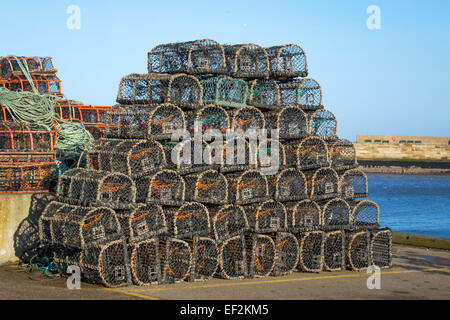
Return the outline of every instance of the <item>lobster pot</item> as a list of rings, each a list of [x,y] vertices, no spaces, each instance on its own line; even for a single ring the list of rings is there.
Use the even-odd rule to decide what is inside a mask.
[[[323,225],[323,220],[322,211],[320,207],[316,202],[306,199],[307,200],[285,204],[288,210],[289,216],[291,216],[292,223],[291,227],[293,231],[297,232],[312,231],[320,229]]]
[[[104,207],[100,207],[96,208],[75,206],[58,202],[56,203],[50,203],[44,211],[42,219],[47,221],[44,224],[50,223],[51,244],[55,246],[62,246],[82,249],[91,247],[97,244],[103,244],[119,238],[121,233],[121,228],[115,212],[111,209]]]
[[[251,169],[256,167],[256,158],[254,154],[257,152],[257,146],[253,146],[253,149],[250,148],[250,144],[242,137],[238,136],[225,140],[223,149],[219,152],[221,152],[221,156],[220,171],[224,173],[229,172],[243,171]]]
[[[106,135],[108,138],[143,139],[150,139],[159,140],[170,139],[172,135],[177,129],[185,130],[185,116],[183,111],[177,106],[170,104],[163,104],[151,109],[143,110],[131,109],[113,110],[108,113],[106,128]]]
[[[249,81],[250,92],[248,97],[247,104],[253,106],[260,108],[269,109],[278,109],[280,106],[280,92],[278,84],[275,80],[260,79],[256,79],[250,82]]]
[[[69,102],[69,100],[58,100],[56,105],[54,106],[55,112],[58,117],[63,120],[70,121],[81,121],[81,115],[79,111],[79,108],[86,107],[89,111],[89,106],[75,104],[75,102],[73,103]]]
[[[161,270],[161,263],[160,258],[161,258],[159,246],[159,237],[153,238],[136,243],[133,247],[130,260],[132,278],[134,283],[141,286],[143,285],[156,284],[163,281]]]
[[[338,175],[334,169],[329,167],[327,168],[321,168],[313,172],[306,172],[305,175],[306,175],[310,198],[313,200],[321,200],[333,198],[339,196],[340,191],[339,184],[339,179]]]
[[[218,243],[222,243],[224,241],[234,237],[242,234],[249,229],[249,225],[247,219],[246,214],[244,210],[241,206],[229,204],[221,207],[213,206],[209,208],[215,238]]]
[[[283,139],[299,139],[308,136],[308,119],[306,114],[303,110],[298,107],[294,106],[285,106],[278,111],[274,111],[266,113],[265,116],[266,121],[265,126],[266,130],[275,129],[279,130],[279,137]]]
[[[297,266],[299,260],[299,256],[300,250],[297,238],[293,234],[289,233],[281,232],[277,232],[277,233],[269,235],[275,243],[275,263],[273,271],[271,273],[272,276],[284,276],[292,273]]]
[[[323,96],[321,87],[317,81],[309,78],[310,79],[305,79],[301,80],[298,84],[298,106],[304,110],[315,110],[323,108],[322,101]]]
[[[358,169],[351,169],[346,171],[341,175],[340,179],[340,183],[341,197],[347,199],[360,198],[364,198],[368,196],[368,182],[366,174],[362,170]]]
[[[322,109],[316,111],[309,115],[309,125],[310,135],[315,136],[321,137],[325,140],[332,140],[337,139],[337,120],[334,115],[334,114],[327,110]]]
[[[82,204],[87,203],[98,206],[105,206],[117,209],[128,209],[135,206],[136,194],[136,190],[135,183],[126,175],[119,173],[112,173],[101,171],[88,170],[83,168],[76,168],[65,171],[59,178],[57,189],[57,194],[60,199],[64,201],[68,201],[77,204]]]
[[[194,201],[202,203],[215,204],[228,204],[228,182],[224,175],[215,170],[208,170],[197,174],[189,175],[184,177],[186,184],[186,201]]]
[[[250,229],[258,233],[262,233],[279,232],[287,230],[287,211],[285,207],[282,203],[273,200],[269,200],[260,204],[256,204],[248,205],[243,207],[246,213],[246,214]]]
[[[9,82],[5,80],[1,80],[0,78],[0,88],[8,88],[9,86]]]
[[[325,203],[322,209],[323,214],[324,228],[332,228],[341,227],[348,228],[352,222],[351,210],[349,204],[344,200],[339,198],[335,198]]]
[[[191,271],[192,261],[192,253],[188,243],[179,239],[168,238],[168,239],[159,239],[160,256],[162,276],[164,283],[177,283],[185,280]]]
[[[298,271],[313,272],[320,272],[323,267],[323,259],[324,231],[313,231],[300,234],[298,239],[300,248],[299,261],[297,267]]]
[[[41,245],[50,245],[53,243],[51,225],[53,220],[54,220],[53,216],[55,212],[59,211],[64,204],[56,201],[51,201],[47,205],[42,212],[42,214],[39,218],[39,237]]]
[[[238,108],[245,107],[248,94],[248,87],[246,82],[241,79],[237,79],[226,76],[217,76],[219,77],[214,77],[201,81],[204,93],[203,102],[206,104],[212,104],[227,107]]]
[[[178,73],[180,72],[192,74],[218,74],[226,72],[224,49],[217,41],[207,39],[193,41],[158,45],[149,52],[148,57],[148,67],[149,73]]]
[[[258,45],[254,44],[238,44],[234,45],[224,45],[226,64],[228,72],[231,76],[239,78],[268,78],[270,69],[268,56],[266,50]]]
[[[124,234],[128,238],[130,243],[137,242],[149,239],[153,237],[165,234],[168,229],[165,215],[161,206],[150,203],[145,204],[139,203],[135,209],[121,211],[117,213],[118,218]]]
[[[223,278],[228,279],[241,279],[247,277],[248,273],[247,262],[247,255],[246,244],[245,239],[243,234],[231,238],[226,240],[221,244],[219,246],[219,262],[218,275]]]
[[[216,243],[213,239],[205,237],[197,237],[197,236],[192,239],[184,240],[190,245],[192,254],[192,264],[189,277],[189,281],[202,281],[207,280],[213,277],[217,270],[218,266],[218,248]]]
[[[137,196],[137,201],[145,203],[151,202],[152,203],[164,205],[181,205],[185,199],[185,181],[176,171],[170,170],[162,170],[151,176],[145,176],[136,180]]]
[[[57,133],[55,130],[50,130],[46,127],[36,125],[11,122],[0,122],[0,152],[53,152],[56,141]]]
[[[260,140],[257,146],[256,165],[260,172],[264,173],[266,175],[273,175],[277,174],[279,169],[284,169],[287,165],[287,160],[286,151],[284,145],[280,143],[278,139],[274,138]],[[250,153],[253,147],[250,141]],[[253,161],[252,157],[250,160]]]
[[[373,201],[365,199],[365,200],[356,201],[354,200],[348,202],[351,208],[352,225],[356,228],[366,229],[370,229],[379,228],[379,208],[378,204]]]
[[[31,75],[31,80],[39,94],[46,95],[44,94],[60,97],[64,96],[61,91],[61,80],[55,75]],[[34,92],[29,80],[23,75],[18,74],[11,77],[9,81],[9,90],[17,92]]]
[[[179,239],[192,238],[195,236],[207,236],[211,234],[211,228],[209,212],[206,206],[202,204],[194,202],[187,202],[178,208],[174,207],[168,207],[164,209],[168,220],[171,220],[168,230],[169,234]]]
[[[381,268],[388,268],[392,266],[392,231],[389,229],[383,229],[371,232],[370,253],[370,265],[375,265]]]
[[[323,264],[324,270],[329,271],[339,271],[345,269],[345,242],[344,233],[341,229],[337,231],[325,232],[324,239],[324,251]]]
[[[258,109],[254,107],[250,106],[246,106],[237,110],[232,113],[232,128],[235,132],[241,130],[243,134],[248,130],[257,130],[265,128],[265,117],[263,113]]]
[[[229,115],[226,110],[219,106],[215,105],[208,105],[195,112],[194,111],[186,112],[185,114],[186,120],[185,118],[186,127],[191,134],[193,134],[197,126],[203,134],[209,130],[219,131],[220,133],[225,134],[227,129],[230,127],[230,119]]]
[[[261,202],[269,199],[270,197],[267,177],[262,174],[258,171],[254,170],[248,170],[244,172],[231,173],[225,174],[228,181],[229,190],[228,194],[230,202],[234,202],[236,204],[247,204]]]
[[[274,199],[281,202],[293,201],[297,201],[302,200],[308,197],[307,192],[306,178],[304,174],[299,170],[294,168],[283,169],[277,176],[268,176],[270,192]]]
[[[134,179],[146,175],[154,173],[166,167],[166,160],[164,150],[161,144],[154,140],[102,140],[100,144],[87,152],[87,158],[88,168],[96,170],[102,170],[110,172],[119,172],[127,175]]]
[[[270,66],[270,74],[272,77],[279,78],[304,77],[308,76],[307,61],[306,55],[301,47],[297,45],[293,44],[285,44],[287,45],[275,46],[266,48],[267,53],[269,58]]]
[[[10,112],[6,106],[0,105],[0,122],[13,122],[14,120]],[[2,85],[1,79],[0,81],[0,88],[4,87]]]
[[[213,153],[211,147],[204,141],[188,139],[190,140],[184,140],[180,142],[169,142],[162,145],[164,150],[167,166],[170,169],[175,170],[182,175],[204,171],[213,168],[213,161],[212,157]]]
[[[358,166],[356,155],[356,151],[355,147],[353,143],[345,139],[340,139],[334,142],[333,142],[328,145],[329,152],[330,164],[335,170],[346,170],[354,168]]]
[[[15,158],[8,158],[0,158],[0,193],[46,193],[50,191],[53,174],[56,163],[54,159],[47,162],[17,162]],[[14,162],[2,162],[7,159]]]
[[[200,81],[193,76],[182,74],[176,74],[172,75],[166,74],[156,74],[130,74],[121,79],[119,87],[117,102],[126,105],[157,105],[169,103],[182,107],[192,109],[199,109],[203,103],[203,90]]]
[[[31,75],[41,75],[45,74],[49,75],[54,74],[58,71],[54,66],[53,61],[51,57],[1,57],[0,62],[1,78],[5,79],[9,79],[12,75],[16,75],[18,74],[23,75],[22,69],[17,61],[18,59],[22,65],[26,68]]]
[[[277,258],[277,254],[275,244],[270,236],[251,233],[245,235],[246,247],[247,254],[248,276],[250,278],[259,278],[268,276],[274,269]]]
[[[288,165],[296,165],[299,169],[304,170],[308,170],[320,168],[329,166],[328,149],[327,145],[323,139],[318,137],[309,137],[302,140],[284,144],[286,152],[287,162]]]
[[[350,233],[346,234],[346,263],[347,267],[351,270],[357,271],[366,269],[370,264],[369,258],[370,236],[368,231],[360,231],[362,232]]]

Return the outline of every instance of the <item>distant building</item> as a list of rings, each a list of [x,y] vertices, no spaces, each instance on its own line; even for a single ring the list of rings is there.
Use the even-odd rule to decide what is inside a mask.
[[[386,135],[357,135],[357,143],[367,143],[402,144],[415,144],[438,145],[450,145],[450,137],[441,137],[419,136],[408,136]]]

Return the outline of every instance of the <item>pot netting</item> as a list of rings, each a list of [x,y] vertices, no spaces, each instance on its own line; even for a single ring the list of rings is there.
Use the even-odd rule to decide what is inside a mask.
[[[287,160],[286,160],[288,165],[296,165],[299,169],[303,170],[307,170],[325,167],[329,165],[328,153],[328,148],[324,140],[318,137],[309,137],[302,140],[284,144],[286,152]]]
[[[258,45],[254,44],[237,44],[235,45],[224,45],[226,64],[229,74],[234,77],[241,78],[269,78],[269,61],[266,50]]]
[[[306,115],[304,111],[297,107],[293,106],[287,106],[289,107],[284,107],[278,111],[269,112],[265,114],[265,127],[267,130],[274,129],[278,129],[280,138],[285,139],[297,139],[306,137],[308,134],[308,120]]]
[[[314,110],[323,108],[322,103],[322,92],[321,87],[317,81],[313,79],[304,79],[298,83],[298,106],[305,110]]]
[[[212,204],[224,204],[228,203],[228,182],[224,175],[215,170],[208,170],[197,174],[189,175],[184,177],[186,184],[186,200]]]
[[[276,109],[280,107],[280,92],[279,87],[275,80],[260,79],[256,79],[249,83],[250,89],[247,104],[253,106],[261,108],[270,109]]]
[[[266,172],[266,175],[273,175],[277,173],[279,169],[283,169],[286,167],[287,161],[286,151],[284,145],[277,139],[268,138],[270,139],[260,140],[257,146],[256,161],[256,165],[260,172]],[[249,160],[254,161],[254,157]],[[250,146],[252,143],[250,141]]]
[[[187,202],[178,208],[174,207],[167,207],[165,211],[168,219],[172,219],[169,225],[169,233],[180,239],[187,238],[192,238],[195,236],[207,236],[211,234],[211,228],[209,212],[207,208],[202,204],[195,202]]]
[[[189,281],[203,281],[212,278],[216,271],[218,267],[218,248],[216,243],[213,239],[205,237],[195,237],[192,239],[184,239],[190,245],[192,254],[192,265],[190,270]]]
[[[244,210],[241,206],[229,204],[222,207],[212,207],[209,209],[212,221],[213,229],[216,241],[219,243],[234,237],[242,234],[249,229],[249,225],[247,219],[246,214]]]
[[[249,278],[255,278],[266,277],[273,271],[277,257],[276,251],[275,244],[271,237],[265,235],[250,233],[245,235],[247,257],[248,273]]]
[[[232,129],[235,131],[241,130],[243,134],[250,129],[254,129],[256,130],[265,128],[265,119],[264,115],[260,110],[252,106],[248,106],[237,110],[232,113]]]
[[[1,78],[8,79],[14,74],[18,74],[23,75],[22,69],[17,61],[18,59],[31,75],[49,74],[48,75],[54,74],[58,71],[54,66],[53,61],[51,57],[2,57],[0,61]]]
[[[49,192],[52,184],[53,175],[56,164],[55,160],[49,157],[48,161],[40,162],[44,159],[33,160],[29,159],[30,162],[24,162],[18,159],[17,156],[7,156],[0,158],[0,193],[34,193]],[[5,155],[0,154],[0,157]]]
[[[248,94],[248,90],[247,83],[241,79],[237,79],[226,76],[219,76],[200,81],[203,87],[204,96],[202,101],[206,104],[208,103],[221,106],[228,107],[238,108],[245,107]]]
[[[261,202],[269,199],[270,195],[269,194],[267,177],[263,175],[259,172],[255,170],[248,170],[244,172],[233,173],[225,174],[228,181],[229,191],[228,193],[229,197],[229,201],[238,204],[245,204]]]
[[[362,232],[350,233],[346,233],[346,263],[347,267],[351,270],[357,271],[365,269],[369,266],[369,257],[370,237],[368,231],[360,231]]]
[[[224,134],[230,126],[230,118],[226,110],[219,106],[213,105],[209,105],[204,107],[196,112],[192,111],[185,114],[186,118],[186,127],[192,135],[197,126],[199,126],[200,132],[205,133],[210,129],[219,131]]]
[[[219,247],[219,262],[218,275],[223,278],[228,279],[241,279],[247,277],[248,273],[247,264],[247,257],[246,244],[245,239],[243,234],[231,238],[224,241]]]
[[[324,270],[331,271],[339,271],[345,269],[345,241],[344,232],[340,230],[336,231],[326,232],[324,238],[324,253],[323,262]]]
[[[212,150],[208,144],[204,141],[201,141],[201,149],[199,148],[200,144],[198,140],[188,139],[190,140],[184,140],[180,142],[168,142],[163,144],[167,166],[170,169],[176,170],[180,174],[182,175],[204,171],[212,168],[213,162],[212,158],[213,154]]]
[[[151,50],[148,55],[148,67],[149,73],[174,73],[183,72],[193,74],[214,74],[226,72],[224,50],[222,46],[214,40],[206,39],[192,41],[159,45]]]
[[[289,204],[288,208],[291,207],[290,213],[292,214],[292,230],[296,232],[307,231],[311,231],[319,229],[323,224],[323,219],[322,212],[320,206],[315,202],[308,199],[295,203]]]
[[[156,204],[169,205],[181,205],[185,199],[185,181],[176,171],[170,170],[162,170],[152,176],[145,176],[136,180],[137,193],[139,202],[151,202]]]
[[[364,200],[358,201],[352,200],[354,201],[348,201],[352,211],[351,217],[352,215],[352,223],[354,227],[364,229],[371,229],[379,227],[379,208],[378,204],[373,201],[369,200]]]
[[[326,140],[332,140],[337,138],[337,120],[334,115],[334,114],[327,110],[322,109],[316,111],[309,116],[309,125],[310,135],[317,136],[321,137]]]
[[[161,271],[161,267],[159,243],[159,238],[153,238],[136,243],[133,247],[130,260],[132,277],[135,284],[140,285],[156,284],[163,280]]]
[[[307,192],[306,177],[301,171],[294,168],[289,168],[281,171],[278,175],[269,177],[269,186],[271,190],[271,194],[275,200],[283,202],[290,201],[295,201],[302,200],[308,197]]]
[[[275,46],[266,48],[270,64],[270,72],[271,76],[278,78],[304,77],[308,75],[306,55],[301,47],[297,45],[293,44],[286,44],[288,45]]]
[[[370,252],[370,264],[375,265],[381,268],[388,268],[392,266],[392,231],[389,229],[384,229],[382,230],[373,231],[371,235]]]
[[[0,152],[46,152],[53,151],[56,141],[57,132],[45,126],[34,124],[27,124],[11,122],[0,122]]]
[[[222,155],[222,160],[220,166],[220,171],[224,173],[228,172],[243,171],[247,170],[256,166],[256,159],[253,157],[251,158],[252,151],[248,142],[242,137],[233,137],[224,141],[224,146],[221,151]]]
[[[364,198],[368,196],[368,182],[366,174],[362,170],[358,169],[352,169],[345,171],[342,175],[340,179],[340,183],[341,197],[346,199],[359,198]]]
[[[282,232],[278,232],[269,236],[273,239],[275,243],[276,256],[274,268],[270,275],[277,276],[284,276],[292,273],[297,266],[299,259],[299,254],[300,250],[297,238],[293,234]]]
[[[353,143],[345,139],[340,139],[328,145],[329,153],[329,157],[331,166],[336,170],[342,170],[351,169],[357,167],[356,149]]]
[[[323,255],[324,233],[323,231],[315,231],[299,234],[299,240],[298,238],[300,249],[299,262],[296,268],[300,271],[311,272],[320,272],[323,267]]]
[[[55,75],[31,75],[31,80],[39,94],[44,95],[46,94],[59,97],[62,97],[63,95],[61,91],[61,80]],[[9,90],[17,92],[34,92],[31,84],[27,77],[23,75],[18,74],[11,77],[9,81]]]
[[[310,198],[313,200],[321,200],[333,198],[339,196],[339,179],[338,175],[334,169],[330,168],[321,168],[313,172],[308,172],[305,174],[307,178],[307,183],[309,191]]]
[[[159,239],[160,257],[163,283],[175,283],[180,282],[186,279],[190,272],[192,264],[192,253],[189,244],[183,240],[169,238],[167,239]]]
[[[272,200],[268,200],[261,204],[257,204],[247,205],[243,207],[246,213],[247,219],[250,229],[258,233],[265,233],[285,231],[287,228],[287,211],[285,207],[282,203]]]
[[[344,200],[339,198],[335,198],[326,202],[322,209],[323,215],[323,224],[325,229],[340,227],[345,227],[343,228],[349,227],[352,222],[351,210],[349,204]]]

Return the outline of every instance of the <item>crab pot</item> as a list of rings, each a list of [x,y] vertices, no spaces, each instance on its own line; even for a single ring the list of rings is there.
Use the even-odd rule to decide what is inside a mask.
[[[345,236],[342,230],[337,231],[325,232],[324,239],[324,251],[323,264],[324,270],[329,271],[339,271],[345,269]]]
[[[12,122],[0,122],[0,152],[51,152],[55,150],[55,146],[57,134],[56,130],[49,130],[45,127],[33,124],[34,125]]]
[[[137,197],[138,202],[148,203],[149,202],[164,205],[181,205],[185,200],[185,181],[176,171],[170,170],[162,170],[151,176],[146,176],[136,179]]]
[[[209,212],[205,205],[195,202],[187,202],[180,207],[166,207],[165,212],[168,222],[168,229],[169,235],[173,235],[174,237],[179,239],[192,238],[195,236],[207,236],[211,234],[211,228]]]
[[[247,254],[248,276],[250,278],[259,278],[268,276],[273,270],[277,259],[276,247],[274,242],[270,236],[252,233],[248,233],[245,235],[246,249]]]
[[[192,253],[188,243],[180,239],[168,238],[168,239],[159,239],[160,258],[163,283],[177,283],[186,279],[191,271],[192,261]]]
[[[248,170],[244,172],[229,173],[225,175],[228,181],[229,190],[228,194],[230,202],[234,202],[236,204],[247,204],[261,202],[269,199],[270,197],[267,177],[262,174],[258,171],[254,170]]]
[[[280,78],[302,77],[306,77],[308,74],[307,61],[306,54],[300,46],[293,44],[285,44],[287,45],[276,46],[265,48],[269,58],[270,66],[270,73],[271,77]]]
[[[166,160],[164,150],[161,144],[154,140],[101,140],[101,143],[86,153],[86,160],[89,168],[96,170],[102,170],[110,172],[119,172],[127,175],[134,179],[138,178],[145,175],[152,174],[166,167]]]
[[[149,239],[134,244],[131,254],[130,262],[131,266],[131,272],[134,284],[142,286],[143,285],[156,284],[162,282],[163,279],[161,271],[161,264],[160,257],[161,259],[159,244],[160,242],[158,237]]]
[[[224,175],[215,170],[208,170],[200,173],[189,175],[184,177],[186,184],[186,201],[193,201],[210,204],[228,204],[228,182]]]
[[[117,215],[123,231],[123,234],[128,238],[130,243],[146,240],[156,236],[166,234],[168,229],[165,215],[161,206],[150,203],[145,204],[138,204],[137,208],[129,210],[119,211]]]
[[[114,209],[127,209],[135,207],[136,193],[135,183],[127,176],[121,173],[113,173],[102,171],[89,170],[82,168],[76,168],[65,171],[58,179],[57,194],[61,200],[71,202],[75,204],[80,204],[89,203],[90,205],[110,207]]]
[[[167,166],[170,169],[175,170],[182,175],[200,172],[210,169],[214,167],[212,159],[212,150],[206,142],[202,141],[197,144],[195,140],[190,139],[188,140],[184,140],[180,142],[173,142],[173,141],[165,143],[163,145]],[[201,146],[201,149],[198,147]]]
[[[258,109],[251,106],[247,106],[232,112],[232,129],[235,131],[241,130],[245,134],[247,130],[251,130],[253,129],[257,130],[265,128],[265,117],[263,113]]]
[[[309,137],[302,140],[292,142],[284,144],[286,152],[287,162],[288,165],[296,165],[299,169],[304,170],[308,170],[320,168],[329,166],[328,149],[327,145],[324,140],[318,137]]]
[[[177,106],[170,104],[164,104],[150,109],[141,110],[135,109],[113,110],[108,112],[106,128],[106,136],[109,138],[142,139],[152,139],[159,140],[170,139],[173,133],[178,129],[185,130],[185,116],[183,111]]]
[[[250,89],[247,104],[253,106],[260,108],[269,109],[278,109],[280,106],[280,90],[278,85],[275,80],[260,79],[256,79],[248,83]]]
[[[362,170],[358,169],[351,169],[346,171],[341,175],[340,182],[341,197],[346,199],[359,198],[364,198],[368,196],[368,182],[366,174]]]
[[[229,115],[226,110],[219,106],[215,105],[208,105],[197,111],[192,111],[184,113],[186,118],[185,121],[187,129],[192,135],[197,126],[202,129],[199,131],[203,134],[209,130],[217,130],[224,134],[230,126],[230,119]]]
[[[204,281],[209,279],[213,277],[217,270],[218,266],[218,248],[215,240],[207,237],[198,237],[196,236],[192,239],[184,239],[190,246],[192,254],[192,264],[189,275],[188,279],[191,281]]]
[[[285,148],[283,144],[277,139],[268,138],[264,140],[260,140],[257,145],[256,160],[256,166],[260,172],[263,172],[267,175],[273,175],[277,173],[279,169],[284,169],[287,165],[287,157]],[[250,152],[253,147],[251,146],[252,142],[249,143]],[[255,159],[251,159],[252,162]]]
[[[0,88],[8,88],[9,86],[9,81],[3,80],[0,79]]]
[[[79,108],[84,107],[90,107],[88,106],[81,105],[75,104],[73,104],[64,100],[58,100],[56,105],[54,106],[55,112],[58,117],[63,120],[70,121],[81,121],[81,116],[79,110]]]
[[[260,46],[255,44],[238,44],[234,45],[224,45],[226,64],[229,74],[234,77],[241,78],[268,78],[270,69],[268,56],[266,50]]]
[[[260,204],[255,204],[243,206],[244,210],[245,210],[250,229],[258,233],[262,233],[281,232],[287,230],[287,211],[285,207],[282,203],[272,200],[268,200]]]
[[[337,139],[337,120],[334,115],[334,114],[327,110],[322,109],[314,112],[309,115],[309,125],[310,135],[315,136],[321,137],[325,140],[332,140]]]
[[[288,107],[283,107],[279,110],[266,113],[265,116],[266,121],[265,123],[265,127],[267,130],[274,129],[278,129],[280,138],[285,139],[297,139],[304,138],[308,136],[308,119],[306,114],[303,110],[298,107],[294,106],[286,106]]]
[[[314,231],[298,234],[299,247],[300,247],[299,261],[297,267],[297,271],[314,272],[320,272],[323,267],[323,259],[324,231]]]
[[[299,170],[294,168],[289,168],[283,170],[275,176],[268,176],[270,192],[274,199],[281,202],[293,201],[297,201],[302,200],[308,197],[307,192],[306,178],[304,174]]]
[[[221,149],[222,157],[220,168],[220,172],[225,173],[248,170],[256,167],[256,158],[251,155],[257,151],[251,151],[249,143],[242,137],[233,137],[224,141],[224,146],[222,150]],[[253,148],[255,149],[258,147],[256,146]]]
[[[0,66],[1,74],[0,78],[8,79],[10,76],[20,74],[18,75],[23,75],[23,72],[17,60],[21,62],[29,72],[32,75],[42,75],[46,74],[49,75],[54,74],[58,71],[54,66],[53,61],[51,57],[2,57],[0,60]]]
[[[329,157],[331,166],[336,170],[346,170],[354,168],[358,166],[356,155],[356,151],[355,147],[353,143],[345,139],[339,139],[338,141],[332,142],[328,145],[329,153]]]
[[[286,81],[279,81],[278,83],[280,90],[280,102],[281,106],[295,106],[299,107],[304,110],[308,110],[312,111],[314,110],[323,109],[322,100],[323,97],[321,88],[319,84],[313,79],[294,79]]]
[[[102,138],[106,137],[105,130],[106,130],[106,126],[103,124],[89,124],[83,123],[84,126],[86,130],[87,131],[93,136],[94,140],[98,140]]]
[[[247,219],[246,214],[244,210],[241,206],[229,204],[221,207],[213,206],[209,208],[213,228],[216,241],[219,243],[234,237],[242,234],[249,229],[249,225]]]
[[[192,74],[220,74],[226,72],[226,67],[224,51],[223,47],[217,41],[207,39],[185,42],[173,43],[158,45],[149,52],[148,57],[148,69],[149,73],[178,73],[180,72]]]
[[[40,219],[40,223],[44,242],[50,240],[50,244],[54,246],[62,246],[82,249],[94,246],[98,244],[103,244],[119,238],[121,234],[121,228],[115,212],[111,209],[104,207],[92,208],[94,207],[83,207],[71,205],[64,203],[53,201],[45,209]],[[48,234],[45,230],[50,225],[50,239],[47,239]]]
[[[370,229],[379,228],[379,208],[378,204],[373,201],[365,199],[359,201],[351,200],[348,202],[350,206],[351,210],[352,224],[354,228],[365,229]]]
[[[338,175],[334,169],[328,167],[315,170],[317,171],[305,172],[307,180],[308,191],[310,196],[310,199],[315,200],[322,200],[334,198],[339,196],[340,192],[339,185],[339,179]]]
[[[284,276],[289,274],[293,272],[297,266],[299,259],[299,246],[297,238],[293,234],[284,232],[279,232],[275,233],[266,235],[272,238],[275,244],[275,264],[273,269],[271,273],[272,276]]]
[[[346,263],[347,267],[351,270],[357,271],[366,269],[370,264],[369,258],[370,236],[368,231],[360,231],[362,232],[350,233],[346,233]]]
[[[320,229],[323,225],[323,220],[322,211],[320,207],[316,202],[307,199],[305,200],[286,204],[289,214],[292,220],[292,231],[298,232],[313,231]]]
[[[392,266],[392,231],[389,229],[383,229],[381,230],[372,231],[371,235],[370,250],[370,265],[375,265],[381,268],[388,268]]]
[[[323,221],[324,229],[349,228],[352,222],[351,209],[349,204],[345,200],[338,198],[334,198],[325,203],[322,208],[323,216]]]
[[[248,94],[248,87],[246,82],[241,79],[237,79],[226,76],[219,76],[215,77],[212,77],[201,81],[204,93],[203,100],[204,104],[212,104],[230,108],[240,108],[245,107]]]
[[[0,193],[46,193],[50,191],[53,177],[54,169],[56,167],[56,163],[54,159],[49,159],[45,162],[42,162],[34,160],[27,162],[17,161],[17,156],[7,156],[0,158]],[[4,155],[0,153],[0,157]]]
[[[55,75],[32,75],[31,79],[35,87],[39,94],[43,95],[45,94],[60,97],[64,96],[61,91],[61,80]],[[9,81],[9,90],[17,92],[33,92],[33,89],[28,79],[23,75],[13,75]]]
[[[243,234],[232,237],[224,241],[223,243],[219,245],[219,266],[217,274],[221,277],[227,279],[240,279],[244,278],[248,276],[247,259],[247,254],[245,238]]]
[[[0,122],[13,122],[14,120],[10,112],[6,106],[0,105]],[[2,88],[1,79],[0,81],[0,88]]]
[[[156,74],[130,74],[121,79],[118,93],[117,102],[126,105],[148,105],[173,104],[182,107],[192,109],[199,109],[203,103],[203,91],[202,86],[199,80],[193,76],[184,74],[176,74],[172,75],[166,74]]]

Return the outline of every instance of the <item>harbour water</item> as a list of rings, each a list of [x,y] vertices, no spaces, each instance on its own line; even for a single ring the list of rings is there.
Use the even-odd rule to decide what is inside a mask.
[[[378,203],[380,207],[380,225],[383,227],[388,226],[395,232],[399,232],[430,236],[450,239],[450,176],[416,175],[371,174],[370,174],[368,174],[369,192],[369,199]]]

